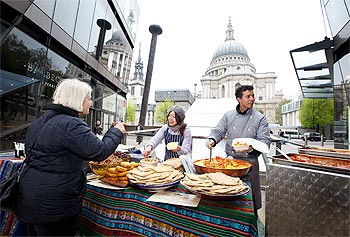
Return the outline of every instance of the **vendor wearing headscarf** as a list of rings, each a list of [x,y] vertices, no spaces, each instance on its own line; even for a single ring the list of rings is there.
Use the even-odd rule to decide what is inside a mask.
[[[192,136],[189,128],[186,123],[184,123],[185,116],[185,112],[182,107],[175,105],[168,110],[167,117],[167,124],[163,125],[155,135],[151,139],[146,146],[143,155],[145,158],[149,156],[154,149],[164,140],[165,144],[165,154],[164,161],[170,158],[177,158],[181,155],[186,155],[190,152],[192,144]],[[168,146],[174,142],[178,142],[177,146],[173,147]]]

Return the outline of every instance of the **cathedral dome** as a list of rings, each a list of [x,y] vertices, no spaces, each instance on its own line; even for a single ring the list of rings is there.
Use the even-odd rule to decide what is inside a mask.
[[[232,27],[231,21],[229,21],[229,22],[226,33],[226,38],[224,42],[218,47],[213,56],[213,60],[216,58],[228,55],[237,55],[249,57],[247,51],[243,45],[235,40],[233,34],[234,31]]]
[[[234,40],[228,40],[221,44],[217,49],[214,54],[213,59],[219,57],[227,55],[239,55],[248,56],[247,52],[243,45],[240,43]]]
[[[119,31],[114,31],[112,34],[112,35],[111,39],[107,41],[108,43],[111,42],[119,42],[125,44],[127,44],[127,42],[123,33],[121,30],[117,30]]]

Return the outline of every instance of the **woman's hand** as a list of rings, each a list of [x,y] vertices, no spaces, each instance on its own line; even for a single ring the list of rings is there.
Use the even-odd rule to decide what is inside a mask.
[[[152,146],[147,146],[145,150],[143,152],[143,157],[146,158],[151,154],[152,150]]]
[[[181,146],[178,145],[175,149],[171,150],[173,152],[177,152],[181,150]]]
[[[113,127],[118,128],[124,135],[126,132],[126,130],[124,124],[121,122],[116,122],[115,126]]]

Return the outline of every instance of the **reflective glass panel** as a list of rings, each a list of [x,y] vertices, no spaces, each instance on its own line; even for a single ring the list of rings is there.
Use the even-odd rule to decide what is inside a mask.
[[[97,20],[100,19],[105,19],[106,15],[107,5],[109,3],[105,2],[107,1],[97,0],[94,14],[94,18],[92,22],[92,28],[88,50],[89,53],[94,56],[95,54],[96,49],[98,41],[100,31],[100,27],[97,24]]]
[[[34,0],[34,4],[36,5],[45,13],[51,18],[52,18],[56,0]]]
[[[0,97],[1,101],[0,140],[0,151],[13,149],[13,142],[23,142],[27,127],[37,117],[40,102],[39,92],[42,84],[41,83],[44,73],[44,66],[46,59],[47,48],[31,38],[27,35],[19,30],[15,28],[7,35],[1,45],[1,70]]]
[[[329,0],[325,7],[326,12],[332,34],[334,37],[340,31],[349,20],[350,16],[346,8],[345,3],[343,0]]]
[[[73,32],[75,24],[78,7],[79,0],[57,0],[56,3],[54,15],[54,21],[65,31],[71,36],[73,36]]]
[[[350,54],[347,54],[338,61],[337,63],[339,66],[340,75],[338,76],[341,76],[342,82],[343,83],[345,87],[345,91],[346,95],[345,95],[347,99],[349,104],[350,104]]]
[[[79,8],[74,36],[74,38],[83,48],[87,50],[90,36],[91,28],[93,17],[95,5],[96,0],[83,0],[85,1],[80,1]]]

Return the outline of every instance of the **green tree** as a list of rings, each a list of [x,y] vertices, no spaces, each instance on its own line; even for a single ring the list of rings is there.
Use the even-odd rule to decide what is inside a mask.
[[[303,127],[308,128],[315,128],[319,132],[323,132],[324,130],[324,126],[327,124],[333,124],[334,118],[334,103],[333,99],[308,99],[303,99],[299,113],[299,119]]]
[[[155,122],[162,124],[166,124],[167,122],[167,113],[168,109],[172,107],[174,105],[174,101],[170,100],[165,100],[165,101],[158,104],[155,109]]]
[[[282,106],[291,102],[291,100],[289,99],[284,99],[280,101],[277,106],[275,110],[275,117],[276,123],[281,125],[283,124],[282,113]]]
[[[135,118],[136,105],[131,101],[129,101],[127,102],[126,113],[126,122],[135,122],[136,119]]]

